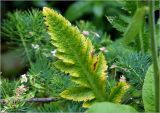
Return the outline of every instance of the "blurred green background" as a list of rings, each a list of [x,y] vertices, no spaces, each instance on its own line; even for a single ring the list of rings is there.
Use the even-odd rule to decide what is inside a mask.
[[[79,24],[76,24],[82,20],[86,21],[84,22],[89,22],[88,26],[90,27],[90,23],[91,24],[96,27],[94,28],[97,33],[102,34],[106,33],[109,38],[114,41],[122,37],[123,29],[122,31],[117,29],[113,26],[111,25],[112,21],[113,20],[109,21],[110,20],[105,17],[113,16],[111,17],[118,17],[122,15],[122,19],[126,20],[127,21],[127,18],[133,16],[137,6],[136,7],[135,1],[131,1],[127,2],[116,0],[107,0],[99,1],[95,0],[91,1],[47,1],[43,0],[27,1],[7,1],[3,0],[5,1],[1,1],[1,25],[7,17],[6,15],[10,12],[12,13],[17,10],[26,11],[33,9],[33,8],[41,10],[44,6],[52,8],[56,10],[69,20],[72,24],[77,25]],[[4,75],[6,76],[11,74],[15,76],[15,75],[19,75],[25,71],[27,71],[28,67],[26,65],[22,65],[20,62],[22,57],[21,56],[14,58],[16,57],[18,53],[12,50],[14,49],[11,48],[18,48],[18,46],[10,43],[10,40],[5,37],[4,38],[2,34],[1,41],[1,69]],[[128,24],[127,22],[122,22],[122,26],[125,28]],[[159,10],[157,10],[156,12],[155,10],[156,18],[158,18],[159,14]],[[126,10],[121,7],[128,7],[131,8]],[[141,4],[146,4],[146,1]],[[129,14],[127,10],[131,11],[130,12]],[[148,21],[146,17],[146,22]],[[83,26],[79,26],[82,27],[83,29]]]
[[[115,9],[121,7],[121,4],[116,4],[115,1],[106,2],[104,1],[55,1],[36,0],[34,1],[1,1],[1,23],[4,23],[4,21],[7,17],[8,12],[14,13],[12,12],[19,10],[23,11],[26,10],[30,10],[34,8],[41,10],[44,6],[52,8],[58,11],[59,12],[68,19],[72,23],[76,25],[76,22],[78,22],[81,20],[92,22],[98,31],[103,32],[108,32],[113,40],[117,38],[118,38],[119,32],[111,26],[111,25],[107,20],[105,16],[106,10],[108,10],[108,14],[112,14],[113,12],[118,13]],[[10,43],[11,41],[2,35],[1,40],[1,67],[2,75],[5,77],[12,77],[18,76],[28,70],[28,67],[22,63],[21,64],[22,57],[16,55],[20,53],[13,50],[15,49],[12,48],[18,48],[18,46]]]

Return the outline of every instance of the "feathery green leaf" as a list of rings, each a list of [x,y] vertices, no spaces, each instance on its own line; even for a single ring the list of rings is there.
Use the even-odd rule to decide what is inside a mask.
[[[106,81],[105,77],[106,73],[105,72],[107,68],[105,59],[102,53],[101,52],[98,56],[93,54],[94,50],[92,44],[90,40],[84,37],[80,32],[77,27],[75,27],[71,26],[70,22],[65,19],[64,17],[53,10],[50,9],[45,7],[43,10],[43,13],[45,17],[46,22],[45,22],[48,27],[49,31],[49,35],[50,34],[53,41],[53,45],[57,48],[56,57],[60,59],[55,63],[55,66],[66,73],[69,73],[72,78],[72,80],[82,88],[84,89],[87,88],[91,90],[87,90],[90,97],[87,98],[92,99],[94,96],[97,101],[104,101],[106,100],[105,89],[105,85]],[[78,95],[79,90],[74,90],[74,93],[77,94],[78,99],[75,99],[73,94],[69,96],[67,90],[63,92],[62,91],[61,96],[64,98],[76,100],[81,100],[85,101],[87,99],[86,98],[82,96],[85,94]],[[83,92],[87,94],[86,90]],[[90,93],[88,92],[92,92],[92,94]]]

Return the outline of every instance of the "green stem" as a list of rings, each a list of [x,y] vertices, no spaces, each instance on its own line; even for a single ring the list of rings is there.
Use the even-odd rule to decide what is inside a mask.
[[[144,50],[143,37],[143,28],[140,28],[139,35],[140,45],[142,54],[144,54]],[[142,25],[142,27],[143,27],[143,26]]]
[[[22,35],[20,33],[20,37],[25,50],[27,57],[28,61],[30,65],[30,67],[32,63],[30,57],[26,44],[24,39]]]
[[[158,64],[158,60],[157,47],[155,33],[155,29],[154,14],[154,1],[149,1],[149,17],[150,29],[151,45],[152,49],[151,47],[152,51],[151,50],[152,54],[153,62],[154,73],[155,89],[155,112],[159,112],[159,79],[160,73]]]
[[[143,36],[143,32],[144,22],[143,20],[143,25],[142,26],[139,30],[139,36],[140,46],[142,54],[144,54],[144,49]],[[140,2],[141,1],[137,0],[137,9],[140,8]]]

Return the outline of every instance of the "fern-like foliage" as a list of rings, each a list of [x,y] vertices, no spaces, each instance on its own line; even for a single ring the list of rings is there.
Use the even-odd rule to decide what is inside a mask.
[[[127,53],[123,56],[119,56],[117,61],[116,64],[116,65],[126,69],[128,70],[123,72],[129,80],[129,82],[133,85],[138,89],[141,89],[142,87],[144,78],[147,70],[151,63],[151,59],[149,55],[147,54],[144,55],[140,53],[135,52],[131,53],[129,52]]]
[[[30,77],[29,76],[29,81],[31,86],[31,90],[35,92],[37,97],[58,97],[60,92],[61,92],[65,89],[70,85],[70,86],[72,85],[69,79],[69,77],[58,69],[54,67],[52,67],[52,62],[45,57],[41,55],[37,55],[36,60],[36,62],[32,64],[30,69],[29,70],[28,74]]]
[[[69,112],[84,112],[85,110],[86,109],[81,107],[81,101],[80,103],[66,100],[62,100],[62,101],[53,102],[39,105],[38,108],[36,104],[34,104],[29,108],[26,110],[30,112],[28,113],[37,112],[51,112],[49,113],[54,112],[60,112],[62,113],[67,112],[71,113]]]
[[[71,76],[73,81],[78,85],[77,87],[73,87],[64,91],[60,94],[63,98],[65,98],[76,101],[83,101],[87,102],[87,101],[95,99],[97,101],[104,101],[107,99],[105,93],[105,85],[106,81],[105,77],[106,73],[105,72],[107,67],[106,64],[105,58],[101,52],[98,56],[93,54],[94,50],[90,40],[84,37],[76,27],[71,26],[70,22],[69,22],[59,14],[53,10],[50,9],[45,7],[43,10],[43,13],[45,17],[46,23],[49,29],[49,35],[50,33],[52,40],[53,38],[53,44],[57,49],[56,57],[57,57],[61,60],[58,60],[55,64],[55,66],[66,73],[70,73],[70,77]]]
[[[8,96],[9,97],[13,96],[13,90],[15,89],[17,81],[15,80],[10,81],[7,79],[2,78],[4,79],[2,79],[1,77],[0,85],[0,89],[1,93],[0,98],[6,98]]]
[[[131,20],[132,19],[128,16],[124,15],[120,14],[122,15],[118,14],[120,15],[110,16],[106,16],[108,20],[112,25],[112,26],[118,30],[119,31],[123,33],[123,31],[124,33],[128,25]]]
[[[26,43],[30,43],[44,42],[48,41],[49,37],[47,33],[46,32],[45,26],[43,21],[43,16],[41,11],[34,9],[33,10],[23,11],[16,11],[13,13],[9,13],[8,12],[7,17],[2,23],[2,30],[1,32],[4,39],[10,41],[11,43],[19,45],[19,46],[22,45],[21,38],[22,35],[23,37],[26,42]]]

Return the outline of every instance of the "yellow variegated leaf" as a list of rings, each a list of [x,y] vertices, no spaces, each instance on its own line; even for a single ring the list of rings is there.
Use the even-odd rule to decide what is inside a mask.
[[[105,72],[107,67],[106,64],[105,58],[101,52],[98,56],[94,54],[94,49],[92,44],[91,41],[82,35],[78,28],[71,25],[69,21],[66,20],[63,16],[59,14],[55,11],[51,9],[44,7],[43,10],[43,14],[45,17],[45,22],[48,27],[48,31],[53,41],[53,44],[57,49],[56,57],[59,59],[55,64],[55,66],[65,73],[69,73],[73,81],[81,87],[81,89],[75,89],[75,88],[62,92],[61,95],[64,98],[71,99],[77,101],[86,101],[86,99],[90,99],[89,100],[93,99],[93,97],[98,101],[106,101],[106,95],[105,91],[106,81],[106,74]],[[86,90],[86,89],[90,89],[91,90]]]
[[[85,101],[82,105],[82,107],[87,108],[89,108],[94,102],[95,104],[95,100],[90,100],[92,101]]]
[[[109,96],[109,100],[110,102],[119,103],[121,102],[121,99],[124,94],[129,87],[129,85],[125,82],[119,82],[116,86],[111,89],[111,92]]]
[[[94,99],[95,97],[92,91],[90,90],[92,89],[81,87],[74,87],[74,88],[63,91],[60,95],[61,97],[66,98],[70,100],[79,101],[86,101]]]

